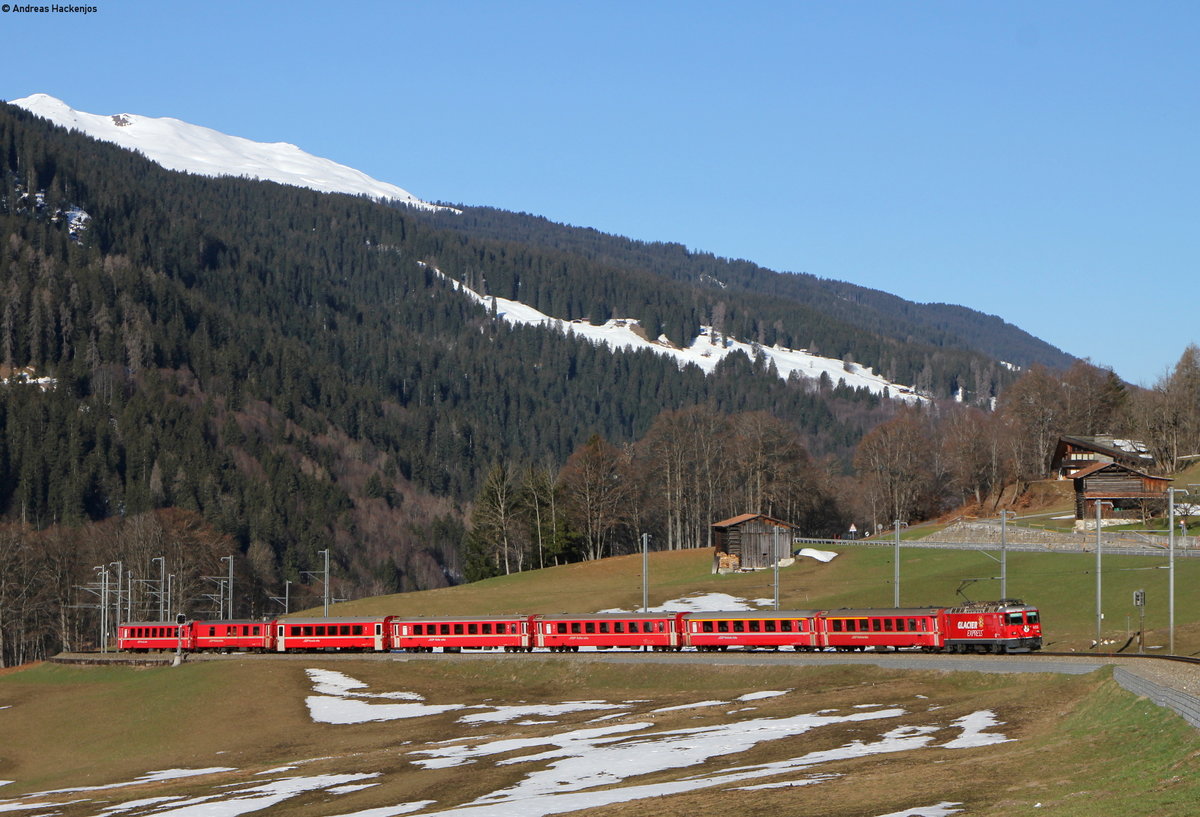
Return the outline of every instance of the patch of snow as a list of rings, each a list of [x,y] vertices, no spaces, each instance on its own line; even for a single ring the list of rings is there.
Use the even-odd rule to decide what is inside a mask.
[[[827,563],[840,554],[834,552],[821,550],[810,548],[804,548],[797,552],[797,555],[810,558]]]
[[[707,700],[692,703],[665,707],[652,710],[652,714],[689,709],[727,705],[728,701],[714,700]]]
[[[465,715],[459,718],[457,722],[472,724],[505,722],[532,715],[551,717],[576,712],[603,710],[623,709],[625,705],[608,703],[603,701],[575,701],[558,704],[542,704],[503,706],[494,707],[492,711]]]
[[[439,714],[464,708],[461,704],[434,705],[422,703],[382,704],[347,697],[314,695],[306,697],[306,703],[312,720],[316,722],[342,725],[378,721],[418,718]]]
[[[100,791],[115,788],[131,787],[146,784],[226,772],[237,771],[232,767],[210,767],[194,769],[172,769],[149,772],[133,780],[119,783],[94,786],[68,788],[44,791],[28,796],[42,796],[52,794],[69,793],[91,791]]]
[[[984,731],[1002,724],[991,710],[981,710],[962,717],[954,721],[952,725],[962,730],[961,736],[941,745],[945,748],[974,748],[993,745],[1012,740],[999,734]]]
[[[681,598],[669,600],[658,606],[648,608],[648,612],[656,613],[667,612],[712,612],[735,611],[752,611],[763,605],[724,593],[713,592],[709,593],[696,593]],[[619,608],[610,608],[596,612],[600,613],[620,613],[635,612]],[[774,604],[772,599],[768,604]]]
[[[947,817],[951,815],[960,813],[964,810],[956,807],[963,805],[961,803],[944,801],[935,805],[889,813],[880,817]]]
[[[436,803],[433,799],[401,804],[395,806],[371,808],[341,815],[338,817],[397,817],[418,811]]]
[[[761,691],[748,693],[735,699],[738,701],[749,701],[781,696],[788,694],[792,690],[784,690],[782,691]]]
[[[169,808],[155,811],[157,817],[232,817],[269,808],[301,794],[336,787],[379,776],[376,774],[328,774],[309,777],[285,778],[229,793],[222,799],[209,795],[192,798],[178,803]]]
[[[152,797],[129,801],[119,804],[105,807],[103,811],[106,813],[115,813],[137,809],[183,799],[184,795],[173,795],[175,796]]]

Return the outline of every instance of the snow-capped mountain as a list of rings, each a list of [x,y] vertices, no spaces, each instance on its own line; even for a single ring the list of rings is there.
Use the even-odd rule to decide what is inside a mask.
[[[346,193],[396,201],[427,209],[443,209],[422,201],[398,186],[377,180],[355,169],[309,154],[292,144],[256,142],[171,118],[155,118],[125,113],[100,115],[76,111],[60,100],[45,94],[34,94],[11,103],[59,125],[143,154],[165,168],[207,176],[233,176],[272,181],[325,192]]]

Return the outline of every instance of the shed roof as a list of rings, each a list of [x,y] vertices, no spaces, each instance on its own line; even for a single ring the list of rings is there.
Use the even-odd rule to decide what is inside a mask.
[[[1163,481],[1168,482],[1173,481],[1169,478],[1151,475],[1117,462],[1096,462],[1078,470],[1071,475],[1071,480],[1077,480],[1085,478],[1105,469],[1117,469],[1134,474],[1147,479]]]
[[[797,526],[779,519],[774,518],[760,513],[746,513],[728,519],[713,523],[711,527],[718,528],[722,528],[733,527],[756,519],[760,519],[777,525],[782,527],[795,528]]]

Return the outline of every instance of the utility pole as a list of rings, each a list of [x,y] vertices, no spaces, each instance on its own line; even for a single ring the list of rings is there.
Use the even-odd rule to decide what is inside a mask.
[[[1169,643],[1168,650],[1171,655],[1175,655],[1175,541],[1174,532],[1175,498],[1176,493],[1185,494],[1189,493],[1188,489],[1168,488],[1168,496],[1169,518],[1168,522],[1169,544],[1168,582],[1169,586],[1168,601],[1169,631]]]
[[[97,571],[100,581],[100,636],[99,641],[101,653],[107,653],[108,615],[108,582],[109,572],[107,566],[103,565],[93,568]]]
[[[773,536],[774,585],[774,610],[778,611],[780,609],[779,564],[780,559],[778,542],[779,536],[779,528],[775,525]]]
[[[329,614],[330,592],[330,587],[329,583],[330,577],[329,549],[325,549],[317,552],[324,555],[324,610],[323,615],[327,618]]]
[[[641,534],[642,546],[642,613],[648,612],[648,545],[650,537],[648,533]]]
[[[894,520],[894,607],[900,609],[900,527],[905,524],[898,519]]]
[[[1008,598],[1007,587],[1007,569],[1006,565],[1007,549],[1006,524],[1008,515],[1011,513],[1015,520],[1017,512],[1006,509],[1001,511],[1001,576],[1000,599],[1004,600]]]
[[[161,556],[151,559],[151,564],[158,562],[160,565],[160,577],[158,583],[158,610],[157,621],[165,621],[166,601],[166,586],[165,563],[165,557]]]
[[[222,593],[221,616],[231,620],[234,618],[233,587],[234,555],[230,555],[225,557],[220,557],[220,561],[224,561],[228,562],[228,573],[226,581],[226,585],[228,593],[228,616],[225,615],[224,593]]]
[[[1102,613],[1102,544],[1101,513],[1103,504],[1112,506],[1112,503],[1097,499],[1094,501],[1096,512],[1096,566],[1095,570],[1096,576],[1095,604],[1096,632],[1095,647],[1099,651],[1101,644],[1103,611]]]

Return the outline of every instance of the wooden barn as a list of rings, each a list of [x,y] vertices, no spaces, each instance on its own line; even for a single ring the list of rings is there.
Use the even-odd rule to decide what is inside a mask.
[[[1095,503],[1102,500],[1113,503],[1111,507],[1101,506],[1101,517],[1135,517],[1140,514],[1146,500],[1165,500],[1171,480],[1165,477],[1154,476],[1119,463],[1111,462],[1097,462],[1074,472],[1072,477],[1075,493],[1075,515],[1077,523],[1095,519]]]
[[[715,539],[713,573],[769,568],[773,566],[776,558],[783,559],[791,557],[791,544],[793,533],[797,528],[790,523],[761,514],[744,514],[712,524]],[[774,556],[776,546],[779,554]]]
[[[1154,458],[1147,453],[1144,444],[1135,441],[1118,440],[1111,436],[1061,436],[1056,446],[1051,465],[1052,472],[1060,479],[1071,479],[1079,471],[1099,463],[1118,463],[1134,469],[1142,469],[1154,466]]]

